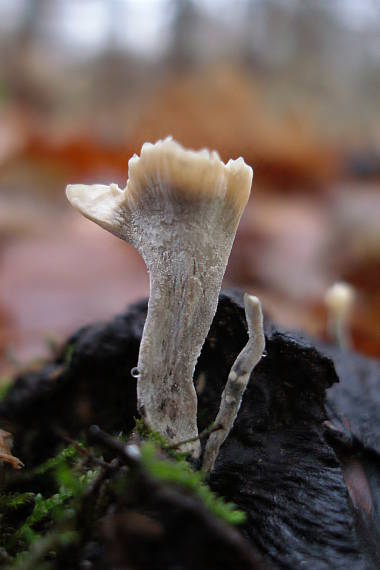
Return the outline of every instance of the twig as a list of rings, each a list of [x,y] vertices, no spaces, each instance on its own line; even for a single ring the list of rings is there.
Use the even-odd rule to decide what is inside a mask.
[[[116,438],[103,431],[98,426],[94,425],[89,428],[88,435],[93,442],[100,444],[112,450],[123,459],[126,464],[132,468],[140,467],[140,452],[136,444],[126,445]]]
[[[216,431],[224,429],[224,426],[220,424],[216,425],[214,424],[209,427],[204,429],[199,435],[193,438],[183,441],[167,446],[166,447],[167,450],[174,450],[180,447],[185,444],[190,443],[196,440],[197,439],[201,441],[207,437],[207,436]]]
[[[75,440],[60,430],[56,430],[56,433],[67,443],[73,446],[79,454],[87,458],[95,465],[103,468],[107,470],[113,470],[117,467],[97,457],[87,449],[83,447]]]

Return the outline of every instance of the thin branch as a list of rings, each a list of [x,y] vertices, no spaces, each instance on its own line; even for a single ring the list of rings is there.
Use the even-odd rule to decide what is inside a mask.
[[[97,457],[87,449],[83,447],[75,440],[60,430],[56,430],[56,433],[67,443],[73,446],[78,453],[83,456],[87,458],[95,465],[103,468],[107,470],[114,470],[116,466],[101,459]]]
[[[170,445],[165,448],[168,450],[175,450],[184,445],[184,444],[191,443],[196,440],[202,441],[204,439],[212,433],[220,430],[224,429],[224,426],[220,424],[214,425],[216,424],[214,424],[209,427],[204,429],[199,435],[193,438],[178,442],[174,444]]]

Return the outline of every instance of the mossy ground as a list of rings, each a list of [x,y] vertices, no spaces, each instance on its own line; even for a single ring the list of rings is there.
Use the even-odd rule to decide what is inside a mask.
[[[68,551],[75,551],[77,558],[81,556],[80,551],[90,539],[96,537],[98,521],[111,509],[115,509],[132,483],[130,471],[117,465],[117,460],[109,456],[104,458],[100,449],[79,441],[65,446],[56,454],[36,467],[16,472],[7,469],[4,474],[0,496],[0,564],[7,569],[20,569],[46,570],[64,567],[64,561]],[[138,421],[136,431],[141,439],[140,454],[140,467],[143,473],[155,481],[181,489],[199,499],[214,516],[234,526],[244,522],[244,514],[214,494],[207,485],[202,474],[192,468],[183,455],[172,450],[165,440],[158,435],[149,431],[142,423]],[[119,434],[118,439],[124,444],[128,438]]]

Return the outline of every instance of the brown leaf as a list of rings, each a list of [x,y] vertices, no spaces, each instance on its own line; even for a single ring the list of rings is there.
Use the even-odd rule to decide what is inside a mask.
[[[16,457],[12,455],[11,451],[12,443],[12,435],[8,432],[0,429],[0,463],[7,463],[11,465],[15,469],[21,469],[24,465],[21,460]]]

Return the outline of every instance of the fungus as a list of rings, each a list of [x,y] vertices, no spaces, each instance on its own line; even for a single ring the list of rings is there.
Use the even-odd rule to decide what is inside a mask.
[[[199,457],[200,448],[197,425],[197,401],[193,378],[196,363],[216,310],[222,280],[238,224],[250,193],[253,170],[240,158],[223,163],[216,152],[187,150],[170,138],[154,144],[146,143],[142,146],[140,157],[136,155],[129,160],[128,182],[124,191],[116,185],[69,185],[66,190],[67,196],[72,205],[88,218],[135,247],[143,257],[150,274],[150,293],[148,311],[139,352],[137,389],[138,409],[147,425],[174,443],[186,442],[180,449]]]
[[[245,294],[244,299],[245,311],[248,327],[249,340],[237,357],[232,367],[228,377],[226,385],[221,398],[221,405],[214,424],[218,429],[212,432],[207,442],[204,456],[202,469],[209,473],[213,468],[221,446],[230,432],[233,426],[242,402],[243,396],[252,372],[262,357],[265,347],[265,339],[263,327],[263,318],[261,304],[257,297]]]
[[[328,319],[327,326],[328,332],[332,339],[334,339],[342,349],[346,349],[350,347],[351,343],[350,335],[348,329],[348,323],[355,297],[355,291],[349,284],[342,282],[335,282],[327,291],[325,295],[325,301],[328,311]]]

